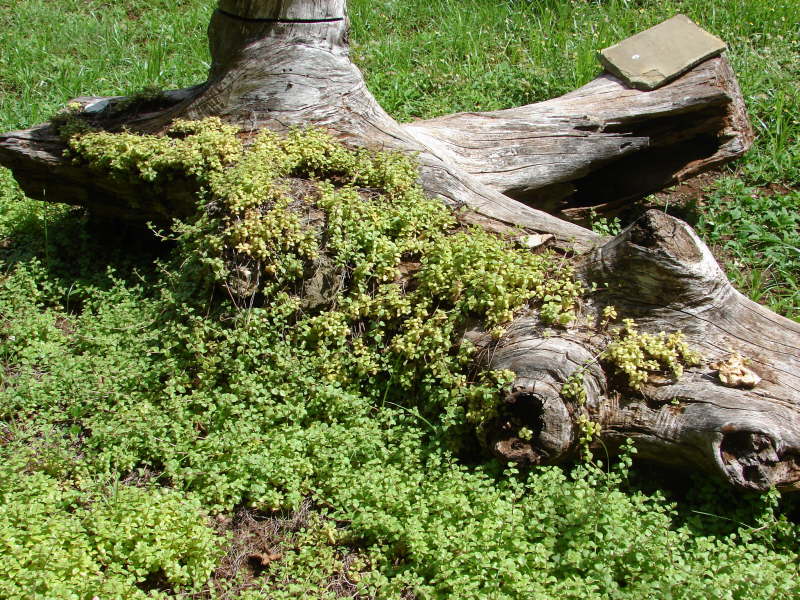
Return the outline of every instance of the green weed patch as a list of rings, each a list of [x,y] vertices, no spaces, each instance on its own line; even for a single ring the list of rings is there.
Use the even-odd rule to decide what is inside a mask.
[[[460,344],[460,331],[470,319],[498,327],[517,309],[528,305],[555,322],[568,315],[579,291],[568,268],[553,257],[519,251],[498,237],[460,227],[450,213],[415,189],[413,165],[401,157],[349,151],[318,132],[297,132],[285,139],[266,132],[245,151],[231,129],[213,121],[179,124],[162,139],[89,132],[72,140],[72,158],[88,167],[167,186],[172,176],[195,177],[198,187],[198,217],[176,226],[176,248],[142,284],[113,275],[80,290],[66,288],[37,257],[10,267],[0,285],[0,356],[4,370],[0,399],[6,488],[0,522],[12,559],[0,565],[9,598],[34,588],[36,597],[234,595],[241,598],[334,597],[344,589],[357,596],[588,598],[662,596],[693,598],[732,589],[735,597],[772,598],[777,590],[795,590],[792,525],[776,514],[776,496],[749,499],[751,519],[722,536],[699,534],[677,522],[676,509],[661,496],[625,488],[630,456],[609,472],[591,463],[568,473],[554,467],[523,474],[492,462],[466,466],[458,457],[477,422],[469,417],[495,398],[505,376],[471,372],[469,347]],[[310,502],[314,510],[298,530],[279,539],[267,565],[211,577],[229,543],[208,518],[244,506],[266,517],[300,510]],[[333,269],[338,294],[310,303],[302,282],[318,268]],[[3,226],[10,241],[19,233],[14,219]],[[43,551],[67,557],[66,561],[45,561]],[[66,309],[73,294],[83,297],[79,308]]]
[[[106,231],[75,209],[32,202],[21,194],[6,171],[0,172],[0,579],[0,598],[335,598],[343,595],[385,598],[792,598],[799,595],[797,533],[788,498],[735,495],[707,481],[654,491],[651,471],[631,470],[632,450],[614,467],[593,463],[523,472],[474,456],[474,432],[506,381],[503,373],[475,373],[459,333],[475,319],[499,329],[512,313],[527,306],[555,323],[568,321],[578,290],[567,267],[553,257],[518,252],[501,239],[461,227],[454,216],[416,191],[413,170],[405,158],[348,151],[315,132],[298,132],[285,139],[266,134],[246,152],[221,124],[180,124],[166,137],[83,136],[73,144],[74,158],[89,168],[147,180],[156,190],[175,177],[194,177],[199,194],[197,218],[179,224],[156,251],[133,232]],[[760,136],[754,151],[731,181],[719,183],[699,228],[715,246],[723,246],[756,283],[736,282],[786,314],[796,314],[797,149],[797,32],[794,6],[771,2],[404,2],[350,2],[356,57],[379,101],[400,119],[524,104],[566,92],[595,76],[594,51],[681,11],[725,39]],[[43,121],[72,96],[125,94],[148,86],[175,87],[200,82],[208,66],[204,34],[212,6],[207,0],[111,2],[0,0],[0,121],[3,131]],[[258,527],[236,529],[242,513],[263,526],[281,523],[261,546],[243,539]],[[761,193],[766,183],[781,183],[780,194]]]

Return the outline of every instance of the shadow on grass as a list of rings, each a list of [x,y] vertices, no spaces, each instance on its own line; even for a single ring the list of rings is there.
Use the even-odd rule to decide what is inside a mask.
[[[115,279],[134,283],[151,282],[156,272],[157,261],[167,259],[175,243],[162,241],[145,223],[125,222],[96,217],[81,208],[39,203],[24,199],[25,206],[19,207],[0,231],[0,270],[7,273],[20,264],[37,262],[44,267],[50,287],[69,291],[69,302],[67,308],[71,311],[79,310],[82,298],[91,289],[107,289],[113,284],[109,274],[113,273]]]
[[[667,502],[674,504],[676,526],[685,526],[696,536],[711,536],[721,538],[736,534],[742,534],[762,537],[765,543],[768,539],[775,549],[786,548],[787,552],[793,552],[797,547],[792,525],[800,524],[800,498],[795,494],[763,494],[738,490],[708,474],[690,472],[637,460],[632,467],[626,486],[629,492],[641,492],[649,495],[660,493]]]

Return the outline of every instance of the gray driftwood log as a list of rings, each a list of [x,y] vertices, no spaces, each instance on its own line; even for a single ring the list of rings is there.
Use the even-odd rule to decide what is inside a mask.
[[[426,191],[454,207],[469,206],[468,219],[488,229],[525,235],[570,254],[587,285],[597,285],[577,322],[565,330],[548,331],[532,315],[521,315],[498,342],[477,330],[467,335],[484,348],[485,365],[513,370],[518,377],[487,439],[495,454],[526,464],[552,464],[571,459],[578,449],[580,414],[603,427],[597,442],[612,451],[627,437],[634,438],[642,457],[717,473],[739,487],[763,490],[773,485],[788,490],[800,486],[800,326],[748,300],[734,290],[707,249],[687,224],[652,210],[613,240],[603,238],[573,223],[588,206],[611,211],[649,193],[742,155],[753,141],[737,81],[724,56],[708,60],[670,84],[650,92],[631,89],[607,73],[568,95],[545,102],[491,113],[463,113],[410,124],[398,124],[377,104],[348,55],[346,0],[221,0],[209,29],[212,63],[208,79],[203,85],[167,93],[156,103],[125,111],[122,99],[81,98],[76,100],[112,129],[122,127],[148,132],[161,132],[173,119],[218,116],[251,132],[265,127],[280,131],[299,124],[324,127],[350,145],[415,153],[420,161],[420,182]],[[65,145],[48,124],[0,135],[0,164],[11,168],[26,193],[33,198],[83,205],[110,216],[143,220],[167,220],[191,210],[190,186],[173,185],[161,198],[144,198],[135,186],[84,171],[61,156]],[[598,357],[609,338],[597,325],[599,310],[611,304],[647,331],[684,331],[690,344],[702,353],[703,361],[679,379],[648,383],[640,390],[629,390]],[[724,385],[717,364],[737,354],[749,360],[748,373],[761,381]],[[560,386],[578,370],[588,393],[584,406],[563,397]],[[521,425],[533,432],[531,439],[519,439]]]

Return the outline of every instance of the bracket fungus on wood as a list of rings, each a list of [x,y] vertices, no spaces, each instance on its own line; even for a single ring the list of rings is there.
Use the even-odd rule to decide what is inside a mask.
[[[222,0],[209,28],[212,64],[205,84],[162,94],[156,103],[126,103],[125,99],[78,98],[85,121],[106,128],[158,133],[176,119],[215,116],[241,127],[245,136],[264,127],[281,132],[298,125],[323,127],[348,145],[416,154],[422,189],[453,208],[468,207],[460,218],[493,231],[512,234],[535,248],[549,246],[570,256],[587,286],[595,286],[577,320],[566,328],[550,330],[532,314],[519,315],[499,341],[477,329],[467,334],[482,349],[482,366],[513,370],[517,379],[485,439],[495,454],[525,464],[553,464],[568,460],[578,452],[582,423],[599,423],[598,442],[612,450],[630,436],[646,459],[716,472],[733,484],[749,489],[800,488],[800,327],[736,293],[709,252],[687,224],[652,210],[610,241],[564,218],[577,220],[591,208],[612,212],[651,192],[738,157],[749,147],[753,135],[735,76],[724,56],[711,58],[654,91],[637,91],[607,72],[567,95],[537,104],[486,113],[463,113],[407,124],[396,123],[377,103],[348,54],[346,0]],[[177,181],[156,196],[143,196],[135,183],[93,173],[64,157],[65,143],[51,123],[0,135],[0,164],[10,168],[29,197],[78,204],[107,215],[128,219],[167,221],[191,209],[191,184]],[[643,332],[683,331],[687,344],[701,353],[701,364],[686,367],[681,377],[650,377],[634,388],[603,355],[611,339],[608,328],[600,325],[604,308],[613,306],[621,316],[634,319]],[[755,386],[723,386],[718,370],[737,351],[760,379]],[[582,393],[565,395],[564,385],[579,382]]]

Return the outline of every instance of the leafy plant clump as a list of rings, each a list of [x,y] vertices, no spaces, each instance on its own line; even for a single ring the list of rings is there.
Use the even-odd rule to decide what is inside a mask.
[[[773,310],[797,320],[800,306],[800,215],[800,193],[795,182],[794,189],[787,189],[782,193],[772,193],[745,185],[742,181],[728,177],[718,180],[714,188],[705,198],[706,208],[700,216],[697,229],[714,249],[721,252],[727,263],[726,271],[732,282],[756,301],[766,304]],[[794,164],[800,164],[800,160],[795,159]]]
[[[794,527],[777,514],[775,495],[742,500],[745,513],[721,532],[681,522],[673,504],[626,484],[630,455],[612,470],[582,464],[569,473],[549,467],[523,474],[497,463],[464,464],[455,452],[506,380],[502,373],[472,373],[472,351],[461,343],[462,330],[477,320],[494,329],[525,307],[557,322],[567,320],[580,290],[567,267],[552,256],[523,252],[494,236],[461,227],[453,215],[418,192],[412,165],[402,158],[347,150],[317,131],[295,132],[284,139],[264,132],[245,149],[233,128],[209,121],[179,124],[162,137],[88,132],[72,139],[73,159],[101,170],[167,187],[174,178],[195,179],[198,191],[198,216],[175,225],[175,256],[129,278],[114,272],[69,280],[54,276],[56,259],[80,265],[70,254],[8,260],[0,284],[0,440],[3,549],[13,560],[0,562],[0,590],[10,597],[144,597],[334,598],[338,596],[389,598],[764,598],[796,594]],[[312,513],[260,556],[221,555],[232,541],[218,534],[208,515],[227,519],[245,509],[266,523],[309,506]],[[71,232],[62,212],[23,225],[0,214],[0,238]],[[254,557],[259,568],[214,576],[215,564],[245,564]],[[704,504],[700,514],[724,511]],[[100,246],[79,251],[102,255]]]
[[[76,487],[67,486],[55,476],[34,467],[24,459],[36,461],[25,449],[15,448],[10,453],[6,447],[0,454],[0,550],[4,558],[0,571],[0,596],[7,598],[66,598],[107,597],[152,598],[135,584],[152,580],[154,588],[198,591],[222,555],[222,541],[203,521],[203,510],[197,500],[165,488],[142,488],[130,485],[100,486],[87,483]]]
[[[676,380],[682,376],[684,365],[698,365],[702,358],[697,352],[690,349],[681,332],[651,334],[640,332],[632,319],[623,319],[623,329],[612,332],[614,339],[603,352],[602,358],[613,364],[617,371],[624,374],[630,387],[636,390],[648,382],[653,375],[667,370]]]
[[[451,401],[462,405],[471,394],[486,395],[486,385],[469,383],[465,369],[472,349],[459,340],[468,318],[502,333],[502,325],[524,306],[538,306],[544,321],[567,324],[582,288],[574,279],[571,266],[552,255],[523,251],[497,236],[462,226],[442,203],[426,197],[416,185],[416,166],[404,156],[347,149],[319,130],[295,131],[283,138],[269,131],[261,131],[246,149],[237,137],[237,129],[212,118],[197,122],[177,122],[162,137],[130,134],[90,133],[72,138],[69,151],[75,160],[100,170],[165,186],[175,176],[191,177],[198,183],[199,218],[176,226],[183,249],[212,282],[225,284],[231,296],[247,296],[292,322],[291,343],[324,357],[320,377],[366,393],[391,386],[391,395],[411,395],[427,412],[438,412]],[[333,290],[309,289],[308,279],[321,275]],[[298,188],[297,178],[317,183]],[[310,293],[328,295],[326,300],[308,298]]]

